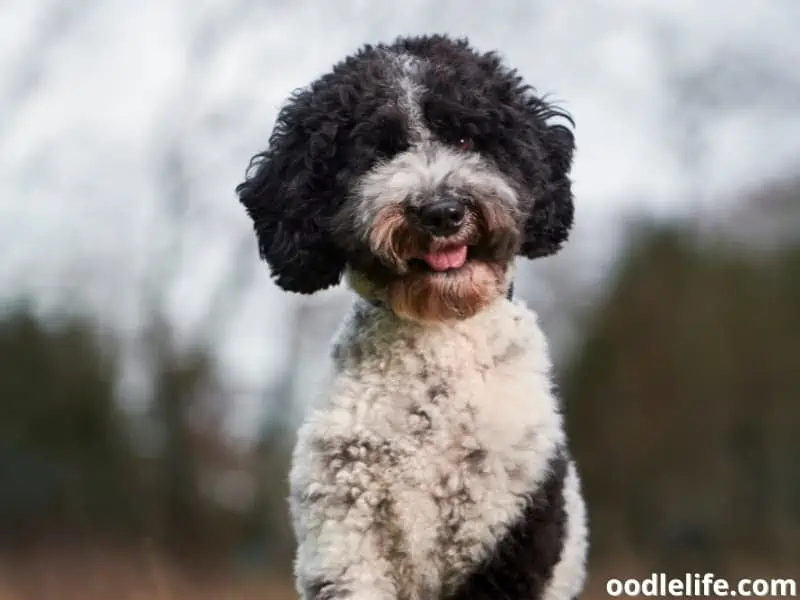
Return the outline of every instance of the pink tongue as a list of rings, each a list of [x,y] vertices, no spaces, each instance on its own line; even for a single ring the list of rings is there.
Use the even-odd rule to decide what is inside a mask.
[[[434,271],[445,271],[449,269],[456,269],[461,267],[465,264],[467,256],[467,246],[463,245],[427,254],[422,258]]]

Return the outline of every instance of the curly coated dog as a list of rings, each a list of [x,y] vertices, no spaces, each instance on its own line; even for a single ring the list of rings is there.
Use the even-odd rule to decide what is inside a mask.
[[[537,258],[555,253],[567,238],[574,216],[569,174],[574,147],[570,116],[540,97],[495,52],[479,53],[465,40],[437,35],[399,38],[392,43],[364,46],[304,89],[295,92],[281,110],[266,150],[256,156],[237,192],[254,223],[260,250],[280,288],[307,295],[337,284],[344,277],[357,297],[332,347],[334,373],[300,428],[291,471],[290,509],[298,542],[295,570],[298,592],[306,600],[573,600],[583,588],[587,547],[586,513],[576,468],[568,452],[559,400],[554,394],[548,350],[535,314],[510,296],[514,257]]]

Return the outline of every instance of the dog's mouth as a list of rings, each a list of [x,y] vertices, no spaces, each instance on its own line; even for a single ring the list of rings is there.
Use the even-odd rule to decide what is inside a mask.
[[[425,251],[412,256],[405,261],[406,268],[411,274],[434,276],[455,276],[466,272],[477,263],[500,264],[505,262],[505,256],[498,255],[498,249],[480,239],[464,243],[460,241],[444,242],[435,243]]]
[[[492,247],[479,237],[473,244],[462,240],[436,240],[428,247],[415,254],[405,262],[406,268],[402,275],[389,281],[386,289],[389,304],[394,312],[401,317],[423,322],[438,322],[456,319],[463,319],[475,314],[503,293],[503,283],[506,272],[506,263],[491,257]]]
[[[442,273],[456,271],[464,267],[468,262],[470,253],[469,248],[466,244],[460,244],[456,245],[452,245],[430,251],[421,256],[410,259],[409,265],[416,270],[421,270],[436,273]]]
[[[386,210],[371,232],[369,255],[365,256],[363,270],[373,272],[373,277],[384,280],[409,277],[414,280],[434,280],[454,284],[454,280],[462,278],[469,280],[473,278],[476,269],[485,266],[503,268],[512,259],[515,252],[516,233],[512,222],[507,223],[497,218],[488,210],[481,211],[476,208],[469,211],[459,229],[449,235],[432,235],[403,209]]]

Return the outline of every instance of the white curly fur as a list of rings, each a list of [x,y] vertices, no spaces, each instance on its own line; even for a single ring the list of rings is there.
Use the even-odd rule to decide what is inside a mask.
[[[358,298],[333,344],[334,375],[314,404],[299,432],[291,473],[291,515],[299,544],[295,568],[298,588],[303,600],[431,600],[447,594],[489,553],[511,523],[520,517],[524,495],[536,490],[548,474],[548,463],[565,443],[562,419],[551,385],[549,353],[535,314],[520,302],[500,299],[472,318],[445,324],[421,325],[402,320],[381,305]],[[571,600],[581,590],[585,574],[586,534],[585,511],[575,466],[570,462],[563,486],[567,516],[561,557],[543,594],[547,600]]]

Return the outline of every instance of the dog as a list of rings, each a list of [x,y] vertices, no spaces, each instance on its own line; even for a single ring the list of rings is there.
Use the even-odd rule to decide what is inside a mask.
[[[587,519],[578,473],[568,450],[560,404],[553,387],[547,347],[535,314],[511,296],[515,257],[534,259],[556,253],[568,237],[574,213],[570,174],[575,143],[571,116],[534,92],[497,52],[479,53],[468,40],[442,35],[403,36],[390,43],[363,46],[305,88],[295,91],[280,111],[266,150],[254,156],[237,194],[253,221],[260,252],[278,286],[291,293],[312,294],[346,280],[356,299],[331,348],[332,374],[299,430],[290,473],[290,512],[298,544],[294,572],[302,600],[569,600],[580,594],[586,577]]]

